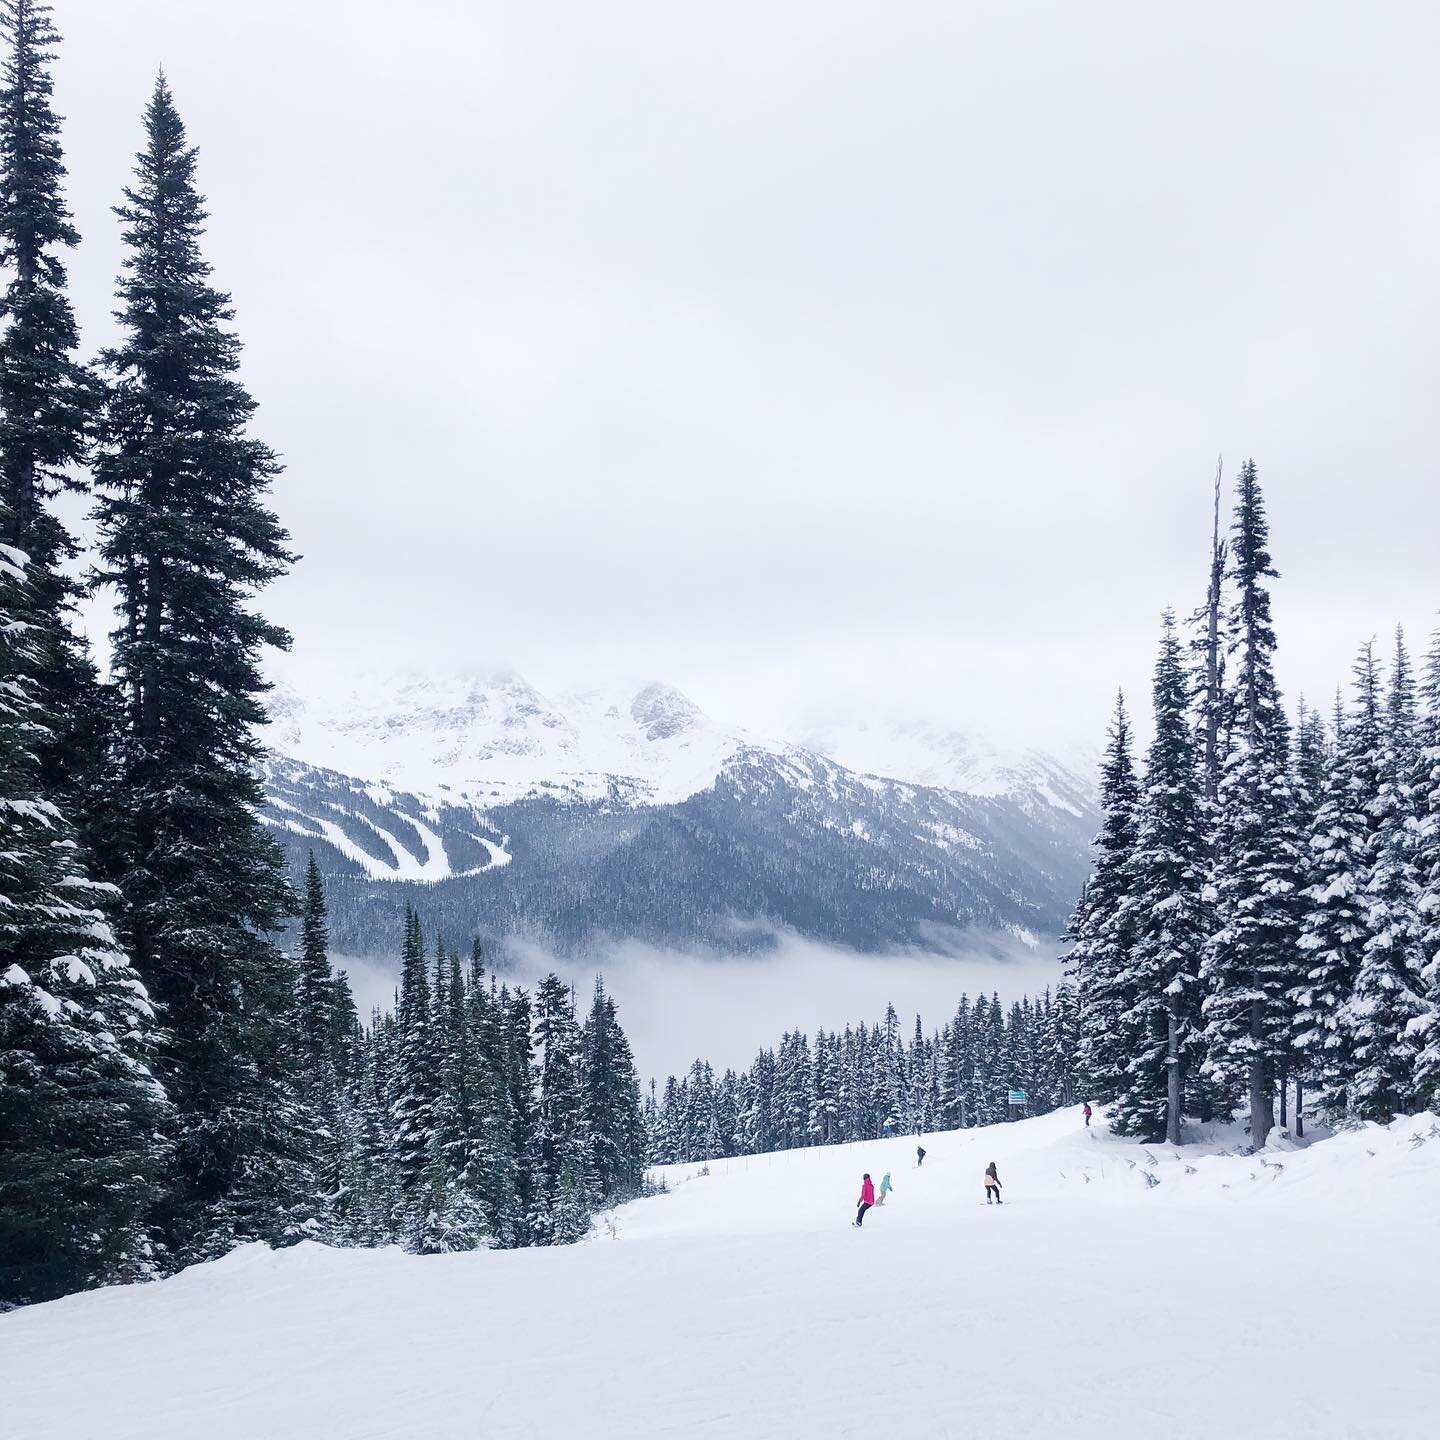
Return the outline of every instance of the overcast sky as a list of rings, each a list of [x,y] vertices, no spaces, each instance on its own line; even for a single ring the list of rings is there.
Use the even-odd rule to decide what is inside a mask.
[[[1440,600],[1440,426],[1436,426],[1440,280],[1440,8],[1433,4],[1102,5],[993,3],[445,3],[441,0],[57,0],[64,45],[56,77],[82,246],[71,273],[88,346],[103,344],[121,247],[113,205],[140,140],[139,113],[162,62],[200,154],[217,282],[234,294],[261,435],[286,456],[274,501],[305,559],[266,603],[294,632],[300,669],[366,663],[515,666],[551,689],[616,673],[672,679],[717,716],[754,723],[876,699],[1041,736],[1098,733],[1116,683],[1145,696],[1158,611],[1200,600],[1214,459],[1257,458],[1272,514],[1286,686],[1324,692],[1346,671],[1357,640],[1404,620],[1419,643]]]

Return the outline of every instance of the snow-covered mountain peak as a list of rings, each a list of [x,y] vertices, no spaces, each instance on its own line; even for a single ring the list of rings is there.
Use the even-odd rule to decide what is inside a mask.
[[[716,725],[680,691],[659,683],[589,690],[548,697],[514,671],[485,673],[372,675],[358,678],[323,697],[302,697],[292,686],[278,686],[271,696],[270,746],[288,758],[421,794],[456,793],[482,804],[499,804],[536,794],[575,799],[621,798],[632,803],[674,803],[708,786],[741,743],[740,732]]]
[[[808,727],[798,744],[759,739],[736,726],[716,722],[679,689],[659,681],[623,682],[546,695],[514,670],[483,672],[370,674],[356,677],[313,697],[281,684],[271,695],[270,746],[285,757],[421,796],[447,795],[487,807],[533,796],[643,804],[676,803],[711,787],[727,765],[767,758],[804,770],[823,760],[853,774],[982,798],[1011,797],[1024,806],[1088,814],[1093,796],[1091,758],[1067,761],[1042,751],[929,721],[890,716],[850,717]]]
[[[647,740],[654,741],[670,740],[701,728],[707,723],[706,718],[696,705],[674,687],[658,683],[651,683],[640,690],[630,703],[630,716]]]
[[[1045,805],[1079,815],[1088,809],[1092,799],[1094,766],[1089,755],[1067,760],[1021,743],[1009,743],[971,731],[962,731],[932,722],[899,717],[856,716],[811,727],[803,739],[804,745],[852,771],[985,798],[1010,795],[1023,803]]]

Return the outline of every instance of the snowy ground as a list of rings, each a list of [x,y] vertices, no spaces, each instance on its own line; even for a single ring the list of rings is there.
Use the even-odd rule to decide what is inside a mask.
[[[931,1138],[923,1172],[913,1169],[913,1141],[893,1140],[671,1170],[673,1193],[627,1206],[582,1247],[428,1258],[303,1247],[276,1255],[254,1246],[158,1285],[94,1293],[0,1317],[0,1431],[19,1440],[266,1440],[633,1437],[1000,1437],[1387,1440],[1440,1434],[1440,1123],[1428,1116],[1255,1158],[1209,1154],[1230,1136],[1176,1155],[1081,1130],[1074,1113]],[[898,1191],[857,1233],[849,1224],[861,1171],[891,1168]],[[1006,1186],[1003,1210],[984,1207],[980,1174],[992,1158]]]

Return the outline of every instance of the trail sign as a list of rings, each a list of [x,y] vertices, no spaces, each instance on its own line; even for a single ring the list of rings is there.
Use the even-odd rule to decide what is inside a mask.
[[[1009,1105],[1027,1105],[1027,1092],[1022,1089],[1011,1089],[1009,1093]]]

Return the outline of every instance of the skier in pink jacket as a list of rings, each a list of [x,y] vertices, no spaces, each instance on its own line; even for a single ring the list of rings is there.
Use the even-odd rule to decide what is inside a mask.
[[[863,1224],[864,1215],[873,1205],[875,1201],[875,1192],[871,1177],[868,1172],[863,1175],[862,1184],[854,1226],[858,1228]]]

